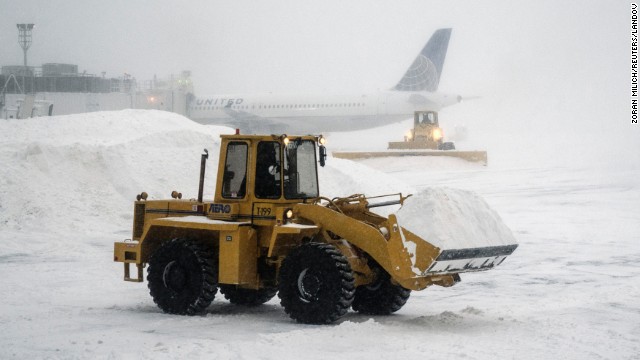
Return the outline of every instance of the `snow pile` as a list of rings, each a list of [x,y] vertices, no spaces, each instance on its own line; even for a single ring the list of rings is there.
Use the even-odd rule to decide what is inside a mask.
[[[113,112],[104,112],[0,122],[0,162],[3,167],[0,183],[0,223],[6,229],[18,231],[30,230],[71,234],[75,232],[115,231],[130,228],[132,202],[141,191],[147,191],[151,197],[169,197],[171,190],[178,190],[186,194],[197,192],[200,157],[203,147],[212,151],[208,179],[212,176],[211,166],[217,162],[218,134],[227,128],[213,129],[199,125],[179,115],[157,111],[126,110]]]
[[[131,226],[132,204],[137,194],[145,190],[153,200],[170,198],[171,191],[176,190],[183,193],[185,198],[195,198],[197,194],[201,153],[205,147],[210,155],[207,164],[204,198],[209,201],[214,195],[221,134],[233,133],[233,129],[215,126],[204,126],[176,114],[150,110],[126,110],[122,111],[88,113],[76,115],[0,121],[0,162],[2,169],[0,176],[0,223],[5,230],[51,232],[63,234],[129,232]],[[329,197],[350,195],[357,192],[375,195],[392,191],[412,191],[409,187],[369,167],[344,160],[330,159],[326,167],[319,170],[321,194]]]
[[[0,289],[7,289],[0,296],[0,358],[218,358],[341,359],[408,358],[430,354],[435,358],[460,358],[495,359],[497,354],[525,359],[558,358],[574,359],[603,358],[627,359],[640,353],[637,337],[640,314],[637,303],[639,277],[640,192],[638,167],[613,169],[605,173],[596,168],[568,168],[549,160],[545,167],[509,166],[434,168],[432,159],[375,159],[365,162],[383,172],[345,160],[331,158],[319,172],[321,194],[330,197],[360,193],[375,195],[393,192],[414,193],[400,212],[401,223],[430,241],[437,239],[475,239],[492,233],[488,241],[502,240],[502,232],[487,225],[498,218],[491,210],[451,226],[446,216],[460,216],[457,207],[478,213],[473,194],[432,187],[445,186],[468,189],[481,194],[513,230],[524,249],[490,272],[465,274],[461,283],[451,288],[434,287],[412,294],[408,303],[394,315],[372,317],[351,311],[337,324],[320,327],[297,324],[286,315],[275,298],[263,306],[249,309],[232,305],[218,294],[204,316],[182,317],[163,314],[150,298],[146,285],[122,282],[122,264],[112,262],[113,242],[131,234],[132,201],[139,192],[147,191],[151,198],[169,198],[171,190],[181,191],[186,199],[196,196],[202,148],[210,150],[204,198],[212,198],[218,158],[219,134],[234,130],[196,124],[178,115],[154,111],[120,111],[0,122]],[[371,139],[350,137],[348,145],[365,145]],[[343,146],[333,137],[328,144],[330,152]],[[417,231],[435,231],[433,222],[443,234],[422,234]],[[473,236],[459,233],[474,230]]]
[[[396,214],[399,224],[430,243],[442,249],[457,249],[516,244],[516,240],[512,232],[503,222],[499,216],[483,199],[473,192],[469,191],[443,187],[425,189],[406,200],[405,204]]]

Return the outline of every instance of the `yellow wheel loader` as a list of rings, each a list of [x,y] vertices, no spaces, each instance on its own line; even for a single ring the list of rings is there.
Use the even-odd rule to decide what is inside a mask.
[[[222,135],[214,200],[203,200],[204,175],[208,152],[202,154],[198,198],[182,200],[182,194],[174,190],[170,200],[151,200],[145,192],[137,196],[134,206],[132,239],[114,243],[114,261],[124,263],[124,281],[143,282],[143,269],[147,267],[148,286],[154,302],[166,313],[193,315],[206,310],[219,290],[231,303],[252,306],[267,302],[277,294],[286,313],[300,323],[324,324],[336,321],[350,309],[367,314],[389,314],[398,310],[405,304],[412,290],[422,290],[431,285],[450,286],[459,281],[461,272],[485,270],[495,267],[516,249],[516,244],[467,248],[440,248],[400,226],[395,215],[384,217],[369,211],[373,207],[404,203],[408,197],[401,194],[369,198],[363,195],[335,198],[320,197],[316,163],[324,166],[327,153],[322,136],[251,135]],[[135,264],[138,276],[131,276],[130,264]]]
[[[464,151],[456,150],[454,142],[444,141],[444,131],[439,127],[438,113],[434,111],[416,111],[414,114],[414,122],[413,126],[404,137],[404,141],[392,142],[388,143],[388,151],[366,151],[332,152],[334,157],[353,160],[382,157],[432,156],[443,156],[460,158],[472,162],[479,162],[487,166],[487,151]]]
[[[389,142],[388,149],[420,149],[443,150],[455,150],[455,146],[453,142],[445,142],[443,131],[439,126],[438,117],[438,113],[434,111],[416,111],[414,114],[414,126],[405,136],[403,142]]]

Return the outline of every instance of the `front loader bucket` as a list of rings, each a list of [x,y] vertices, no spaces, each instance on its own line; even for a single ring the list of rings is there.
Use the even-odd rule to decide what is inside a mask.
[[[412,254],[413,274],[420,276],[425,276],[487,270],[501,264],[518,246],[516,239],[497,214],[480,197],[469,191],[445,188],[432,188],[424,191],[406,200],[405,204],[395,215],[395,219],[402,229],[402,237],[407,253]],[[425,242],[438,249],[435,257],[432,252],[420,251],[420,242]]]
[[[422,156],[441,156],[461,158],[462,159],[471,162],[477,162],[487,166],[487,151],[471,151],[449,150],[388,150],[390,151],[370,152],[333,152],[333,157],[352,160],[387,157],[399,157]]]

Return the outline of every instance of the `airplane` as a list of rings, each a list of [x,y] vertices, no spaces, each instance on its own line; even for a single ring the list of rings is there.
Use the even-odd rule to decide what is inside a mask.
[[[350,131],[376,127],[412,118],[415,111],[438,111],[442,108],[462,101],[461,96],[436,92],[444,64],[452,29],[446,28],[436,30],[398,83],[392,89],[368,93],[340,95],[336,94],[318,94],[314,95],[290,94],[217,95],[192,98],[188,105],[188,115],[192,120],[204,124],[224,125],[250,132],[293,133],[317,133],[333,131]]]

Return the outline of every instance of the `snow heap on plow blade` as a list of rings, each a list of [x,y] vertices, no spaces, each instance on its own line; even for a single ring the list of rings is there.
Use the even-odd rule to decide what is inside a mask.
[[[497,213],[489,207],[487,203],[473,192],[448,188],[431,188],[423,191],[406,200],[402,208],[393,216],[401,227],[403,243],[412,260],[413,273],[417,276],[426,276],[440,274],[451,274],[474,271],[488,270],[502,263],[519,246],[511,231],[502,221]],[[421,250],[426,251],[425,242],[438,248],[438,255],[431,261],[424,261],[429,257],[421,256]]]

